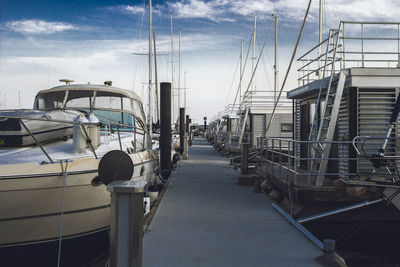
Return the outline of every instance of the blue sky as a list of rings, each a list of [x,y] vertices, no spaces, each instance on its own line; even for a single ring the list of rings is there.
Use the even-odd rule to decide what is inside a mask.
[[[70,78],[79,83],[101,83],[106,80],[112,80],[115,86],[133,90],[146,99],[144,84],[147,78],[147,61],[145,57],[131,55],[138,52],[145,53],[147,46],[147,15],[148,1],[74,0],[65,1],[49,0],[0,0],[0,104],[4,105],[4,94],[6,101],[6,108],[18,108],[18,92],[21,92],[21,106],[29,108],[32,104],[34,95],[38,90],[58,85],[61,78]],[[159,53],[170,54],[170,33],[169,14],[173,16],[175,63],[178,58],[178,28],[182,28],[181,56],[182,62],[181,87],[183,87],[183,73],[186,72],[188,92],[188,113],[199,122],[204,115],[210,117],[223,108],[225,104],[231,102],[237,87],[235,83],[229,95],[233,75],[239,55],[241,38],[248,41],[252,28],[253,16],[257,14],[257,50],[259,51],[272,21],[271,13],[277,13],[280,19],[279,30],[279,57],[280,81],[286,69],[289,57],[293,48],[308,1],[304,0],[173,0],[169,1],[153,1],[153,23],[157,36]],[[396,0],[356,0],[352,1],[338,0],[324,0],[324,30],[338,26],[339,20],[396,21],[400,12],[400,3]],[[264,60],[256,79],[257,87],[264,90],[272,84],[272,37],[268,42]],[[315,44],[317,40],[317,19],[318,1],[314,0],[310,16],[300,48],[300,53]],[[159,81],[171,81],[170,55],[159,56]],[[293,70],[287,88],[292,90],[296,85],[296,74]],[[178,80],[178,65],[174,64],[174,80]]]

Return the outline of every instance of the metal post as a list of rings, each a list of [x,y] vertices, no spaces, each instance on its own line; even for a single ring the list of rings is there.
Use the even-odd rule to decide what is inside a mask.
[[[160,111],[161,109],[160,116],[160,158],[161,174],[164,179],[168,178],[171,168],[171,83],[160,83]]]
[[[185,108],[180,108],[180,120],[179,127],[180,133],[179,131],[180,137],[180,154],[183,154],[185,145],[184,141],[185,131]]]
[[[274,104],[276,100],[276,93],[278,89],[278,80],[277,82],[278,76],[278,67],[277,63],[278,59],[277,54],[278,30],[278,16],[275,14],[273,14],[275,27],[275,40],[274,59]]]
[[[119,180],[111,182],[107,187],[107,190],[111,192],[111,217],[110,240],[110,266],[117,267],[142,267],[142,262],[143,218],[144,217],[143,202],[143,198],[146,186],[146,182],[142,181],[124,181]]]
[[[398,40],[397,38],[398,44],[398,61],[397,68],[400,68],[400,24],[398,24]]]
[[[362,58],[362,67],[364,67],[364,30],[363,23],[361,23],[361,50],[362,56],[361,54]]]
[[[244,142],[242,142],[241,147],[241,162],[240,169],[241,175],[245,175],[248,174],[248,155],[249,145],[247,140]]]
[[[322,42],[323,20],[323,1],[321,0],[319,0],[319,38],[318,57],[318,69],[317,76],[318,74],[318,79],[321,79],[321,70],[320,72],[322,65],[321,59],[322,53],[322,48],[321,44]]]

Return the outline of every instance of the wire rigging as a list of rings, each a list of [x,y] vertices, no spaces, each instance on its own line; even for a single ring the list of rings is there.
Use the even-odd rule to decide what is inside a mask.
[[[266,129],[266,133],[267,133],[271,125],[271,123],[274,117],[276,109],[278,104],[284,88],[290,71],[299,45],[304,29],[310,9],[312,1],[313,0],[309,0],[309,3],[306,12],[296,43],[295,47],[292,54],[290,62],[283,81],[282,85],[277,98],[272,112]]]

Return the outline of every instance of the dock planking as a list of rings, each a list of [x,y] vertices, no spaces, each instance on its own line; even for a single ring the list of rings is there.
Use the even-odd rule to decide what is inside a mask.
[[[189,159],[180,162],[175,172],[155,215],[143,240],[143,266],[147,267],[156,266],[322,266],[314,259],[321,254],[321,250],[299,232],[271,207],[271,201],[263,195],[252,192],[251,188],[237,185],[238,172],[231,168],[227,159],[222,157],[209,146],[204,139],[197,139],[189,150]]]

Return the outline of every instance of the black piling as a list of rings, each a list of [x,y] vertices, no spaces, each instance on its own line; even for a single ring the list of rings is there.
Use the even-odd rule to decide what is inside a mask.
[[[186,115],[186,132],[188,135],[189,131],[189,115]]]
[[[185,141],[184,143],[185,129],[185,108],[180,108],[180,121],[179,125],[180,143],[180,154],[182,155],[184,151]]]
[[[171,83],[161,83],[160,86],[160,156],[161,174],[164,179],[168,178],[171,170]]]

